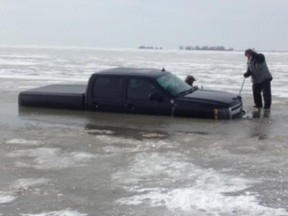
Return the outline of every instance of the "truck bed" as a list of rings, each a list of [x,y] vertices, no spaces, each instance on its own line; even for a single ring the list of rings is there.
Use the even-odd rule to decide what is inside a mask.
[[[34,107],[39,107],[63,109],[84,110],[85,106],[84,107],[85,95],[87,85],[75,85],[55,84],[45,86],[24,91],[19,94],[19,105],[23,106]]]

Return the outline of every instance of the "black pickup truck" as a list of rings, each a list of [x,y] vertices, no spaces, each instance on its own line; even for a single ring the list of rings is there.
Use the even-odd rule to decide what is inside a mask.
[[[182,116],[204,118],[227,119],[241,117],[243,112],[242,107],[242,101],[241,97],[231,93],[226,92],[192,88],[182,80],[168,71],[148,68],[116,68],[105,70],[92,74],[87,85],[50,85],[20,92],[19,97],[19,106],[38,107],[81,110],[115,112],[161,115],[165,115]]]

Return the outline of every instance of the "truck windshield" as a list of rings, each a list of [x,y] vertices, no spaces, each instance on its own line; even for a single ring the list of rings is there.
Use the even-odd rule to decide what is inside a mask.
[[[172,74],[167,74],[157,78],[157,81],[160,85],[163,88],[167,91],[172,95],[174,96],[186,93],[188,93],[192,92],[193,88],[182,80],[176,76]]]

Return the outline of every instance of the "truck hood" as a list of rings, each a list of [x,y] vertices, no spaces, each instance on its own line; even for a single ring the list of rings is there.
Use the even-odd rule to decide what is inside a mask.
[[[202,101],[216,103],[230,104],[237,100],[237,95],[232,93],[219,91],[212,90],[208,90],[198,89],[200,90],[195,90],[195,91],[184,96],[181,97],[184,99]]]

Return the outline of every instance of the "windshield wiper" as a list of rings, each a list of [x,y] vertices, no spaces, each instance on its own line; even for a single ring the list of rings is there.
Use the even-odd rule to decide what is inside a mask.
[[[178,94],[178,96],[186,95],[193,92],[194,90],[194,88],[190,88],[190,89],[183,91]]]

